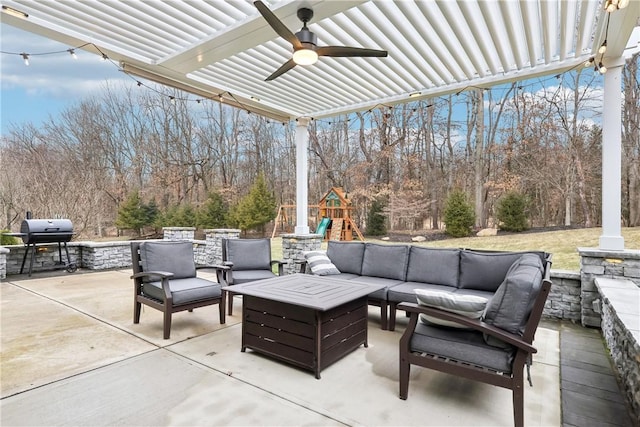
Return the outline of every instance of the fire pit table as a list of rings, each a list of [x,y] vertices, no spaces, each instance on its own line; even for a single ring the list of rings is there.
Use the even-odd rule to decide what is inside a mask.
[[[362,344],[367,348],[367,316],[368,312],[367,295],[383,287],[330,278],[332,276],[318,276],[303,274],[295,274],[236,285],[223,287],[223,290],[243,295],[242,326],[242,353],[248,348],[285,362],[313,371],[317,379],[320,379],[320,371],[357,348]]]

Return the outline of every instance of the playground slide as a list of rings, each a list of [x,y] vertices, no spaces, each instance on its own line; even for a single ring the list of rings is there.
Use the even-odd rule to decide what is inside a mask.
[[[331,221],[331,218],[325,217],[323,217],[320,223],[319,223],[315,232],[315,234],[321,234],[324,238],[327,229]]]

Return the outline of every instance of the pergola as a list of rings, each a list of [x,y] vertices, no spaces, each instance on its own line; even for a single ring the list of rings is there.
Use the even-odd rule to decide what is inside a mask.
[[[251,111],[279,121],[297,120],[297,218],[296,234],[309,234],[307,213],[308,195],[307,170],[308,120],[456,93],[470,87],[485,87],[565,72],[586,62],[592,67],[604,67],[602,194],[603,231],[600,240],[600,249],[624,250],[624,241],[621,235],[621,193],[621,175],[621,101],[620,78],[625,55],[638,49],[640,10],[639,0],[423,0],[419,1],[363,0],[266,0],[262,1],[294,34],[303,26],[296,14],[302,6],[315,11],[308,28],[318,36],[318,45],[342,45],[387,50],[387,58],[322,58],[311,66],[298,66],[271,82],[264,79],[292,57],[292,46],[271,28],[251,0],[162,0],[128,1],[104,0],[2,0],[2,22],[74,46],[87,45],[83,48],[118,62],[127,73]]]

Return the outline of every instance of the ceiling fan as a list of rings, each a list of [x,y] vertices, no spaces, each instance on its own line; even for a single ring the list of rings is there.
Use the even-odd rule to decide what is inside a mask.
[[[293,55],[291,59],[285,63],[264,81],[271,81],[298,65],[311,65],[315,63],[320,56],[335,57],[387,57],[388,51],[363,48],[340,46],[317,46],[317,38],[315,34],[308,29],[307,24],[313,17],[313,10],[308,8],[302,8],[297,11],[298,18],[303,22],[303,26],[301,30],[295,34],[289,30],[263,2],[258,0],[253,3],[270,26],[274,29],[277,34],[293,45]]]

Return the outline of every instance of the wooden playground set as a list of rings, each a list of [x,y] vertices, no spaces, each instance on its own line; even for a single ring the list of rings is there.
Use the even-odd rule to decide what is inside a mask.
[[[352,219],[352,205],[345,191],[340,187],[332,187],[322,198],[317,205],[309,205],[310,212],[312,210],[315,215],[310,215],[310,219],[314,217],[317,224],[315,234],[322,234],[325,240],[339,240],[350,241],[354,239],[354,233],[359,240],[364,241],[364,238],[358,227]],[[280,205],[271,238],[274,238],[277,232],[290,232],[294,227],[296,205]]]

